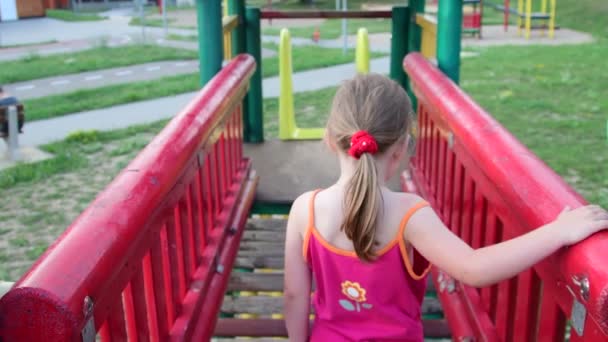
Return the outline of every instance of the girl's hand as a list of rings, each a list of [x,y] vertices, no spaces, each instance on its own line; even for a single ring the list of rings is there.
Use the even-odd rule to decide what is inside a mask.
[[[603,229],[608,229],[608,212],[597,205],[588,205],[571,210],[567,206],[564,210],[552,224],[558,234],[560,234],[563,238],[564,245],[569,245],[574,244]]]

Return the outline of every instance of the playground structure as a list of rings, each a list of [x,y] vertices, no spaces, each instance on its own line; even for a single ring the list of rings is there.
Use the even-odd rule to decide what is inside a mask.
[[[324,128],[301,128],[297,126],[295,112],[293,93],[291,44],[289,30],[284,28],[280,34],[279,57],[279,71],[280,85],[279,108],[279,138],[282,140],[298,140],[321,139],[324,134]],[[364,27],[358,30],[355,57],[356,73],[368,73],[370,69],[370,53],[368,33]]]
[[[220,6],[211,1],[199,1],[199,14],[207,23],[201,27],[201,91],[106,188],[0,301],[0,340],[5,341],[93,341],[98,333],[102,341],[161,340],[207,341],[212,336],[286,336],[283,320],[271,318],[264,304],[274,303],[274,297],[255,296],[239,302],[253,304],[258,318],[218,317],[220,312],[243,312],[247,309],[232,299],[228,310],[226,291],[281,291],[281,273],[238,273],[235,269],[282,269],[284,220],[247,220],[255,211],[261,176],[283,183],[278,174],[257,174],[245,152],[248,142],[264,147],[261,117],[260,39],[259,20],[267,14],[235,0],[229,3],[229,13],[237,19],[231,30],[226,28],[234,19],[226,19],[222,28]],[[415,96],[417,112],[417,148],[407,171],[401,176],[401,189],[418,193],[427,199],[448,227],[476,249],[517,236],[553,219],[565,206],[576,207],[586,202],[458,87],[460,33],[441,20],[460,24],[458,3],[440,2],[437,32],[437,68],[420,54],[420,29],[415,22],[416,0],[409,7],[396,7],[387,13],[319,12],[318,16],[388,15],[394,23],[390,75]],[[424,317],[426,337],[450,337],[455,341],[563,341],[571,325],[570,341],[608,341],[608,278],[606,232],[553,255],[519,276],[490,287],[475,290],[458,282],[436,268],[429,277],[442,305],[443,317]],[[290,170],[308,177],[315,187],[318,183],[313,168]],[[224,55],[224,35],[232,34],[230,55]],[[288,17],[294,13],[272,11],[273,18]],[[286,150],[301,142],[283,142]]]
[[[517,9],[511,8],[510,0],[504,0],[504,5],[495,5],[495,8],[504,12],[504,28],[507,32],[509,24],[509,15],[512,14],[517,17],[517,22],[518,34],[524,34],[527,40],[531,37],[532,22],[533,20],[541,22],[540,28],[543,30],[540,32],[544,34],[544,30],[548,28],[548,36],[553,39],[555,28],[556,4],[557,0],[540,0],[540,10],[534,13],[534,0],[517,0]]]

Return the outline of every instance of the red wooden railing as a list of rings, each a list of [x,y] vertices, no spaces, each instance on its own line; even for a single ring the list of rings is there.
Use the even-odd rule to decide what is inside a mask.
[[[447,225],[465,241],[475,248],[493,244],[519,235],[553,220],[566,205],[574,208],[585,204],[584,199],[435,67],[416,52],[405,57],[404,67],[409,76],[418,101],[418,139],[417,150],[409,172],[402,177],[404,189],[417,191],[432,203],[433,207]],[[608,341],[608,233],[600,233],[575,246],[562,250],[514,278],[491,287],[476,289],[458,283],[440,270],[433,270],[433,277],[455,341],[471,336],[477,341],[563,341],[568,318],[572,325],[570,341]]]
[[[102,341],[113,341],[208,340],[212,332],[238,245],[252,201],[257,179],[248,159],[243,157],[242,138],[241,104],[256,64],[252,57],[243,55],[237,57],[203,88],[192,102],[172,120],[164,129],[107,187],[0,301],[0,341],[94,341],[98,331]]]

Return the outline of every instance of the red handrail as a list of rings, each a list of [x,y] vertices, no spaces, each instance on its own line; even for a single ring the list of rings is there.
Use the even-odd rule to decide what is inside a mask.
[[[456,85],[420,54],[413,53],[404,58],[404,68],[409,76],[419,104],[419,143],[412,165],[411,180],[406,179],[406,183],[415,187],[431,201],[435,209],[449,226],[467,242],[477,248],[519,235],[553,220],[566,205],[575,208],[586,204],[585,200],[551,169],[487,113]],[[563,339],[565,320],[572,313],[574,303],[573,341],[580,335],[586,340],[608,340],[608,265],[608,233],[599,233],[583,242],[560,251],[535,266],[533,271],[526,271],[514,279],[469,295],[466,285],[460,289],[460,299],[464,293],[469,312],[480,308],[470,301],[475,301],[489,313],[485,318],[475,314],[476,323],[469,320],[473,330],[486,332],[483,338],[490,339],[497,332],[502,340],[526,341],[537,335],[543,338]],[[487,325],[487,317],[493,318],[497,330],[493,332]]]
[[[215,275],[216,264],[222,261],[223,245],[231,246],[225,236],[238,233],[243,226],[252,197],[250,163],[242,156],[242,135],[241,104],[255,67],[253,57],[240,54],[216,75],[196,96],[107,187],[0,301],[0,341],[66,341],[88,339],[99,329],[104,340],[114,340],[146,334],[153,338],[186,338],[194,332],[204,292]]]

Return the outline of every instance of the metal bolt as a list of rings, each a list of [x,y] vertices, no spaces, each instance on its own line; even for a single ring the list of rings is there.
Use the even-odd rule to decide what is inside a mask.
[[[83,311],[84,316],[87,317],[92,313],[94,305],[92,299],[88,296],[86,296],[84,300]]]
[[[573,276],[572,277],[572,282],[579,287],[579,294],[586,302],[589,298],[590,284],[588,278],[584,275],[575,276],[577,275]]]
[[[219,274],[223,274],[224,270],[224,266],[220,264],[218,264],[216,268],[216,272]]]

